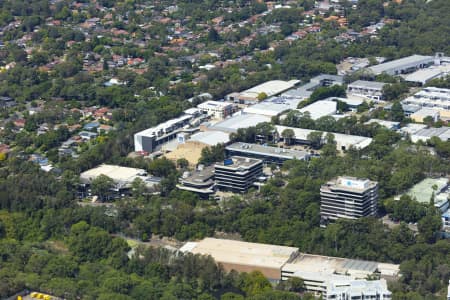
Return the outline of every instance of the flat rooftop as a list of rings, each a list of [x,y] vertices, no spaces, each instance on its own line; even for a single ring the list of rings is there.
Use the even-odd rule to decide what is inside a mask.
[[[243,128],[248,128],[264,122],[271,122],[271,117],[262,115],[252,114],[242,114],[240,115],[234,116],[223,121],[217,123],[212,126],[211,129],[214,130],[226,132],[237,132],[238,129]]]
[[[206,131],[204,132],[199,132],[192,135],[189,140],[199,142],[207,145],[212,146],[220,144],[226,144],[230,142],[229,133],[224,132],[220,131]]]
[[[407,193],[411,197],[416,199],[418,202],[427,204],[430,203],[431,196],[433,192],[433,186],[435,185],[437,188],[436,193],[435,191],[437,197],[440,191],[448,186],[448,178],[426,178],[412,187]]]
[[[336,143],[343,145],[356,147],[354,148],[358,149],[362,149],[368,146],[372,142],[372,138],[360,136],[350,135],[330,132],[334,135]],[[294,132],[295,138],[300,140],[307,141],[308,139],[308,135],[312,132],[318,132],[315,130],[306,129],[300,128],[290,127],[279,125],[275,125],[276,130],[280,134],[286,129],[292,129]],[[326,137],[327,132],[323,132],[323,137]]]
[[[366,88],[377,89],[381,90],[386,84],[387,83],[372,81],[358,80],[354,82],[353,82],[348,85],[349,87]]]
[[[378,182],[372,181],[368,180],[370,179],[341,176],[327,182],[326,186],[332,186],[345,189],[352,190],[357,190],[362,191],[376,186]]]
[[[276,95],[285,91],[292,88],[300,82],[299,80],[281,81],[283,80],[271,80],[273,81],[268,81],[251,88],[240,93],[240,97],[250,97],[257,98],[260,93],[264,93],[270,97]]]
[[[330,100],[320,100],[297,110],[302,113],[309,112],[311,119],[316,120],[320,118],[325,116],[329,116],[335,114],[337,110],[337,102]]]
[[[247,168],[251,167],[257,164],[262,162],[262,160],[258,159],[239,156],[231,156],[230,158],[223,160],[225,161],[215,163],[216,166],[224,167],[232,169],[238,168],[242,167]]]
[[[249,106],[243,110],[244,113],[264,115],[265,116],[276,116],[287,110],[296,109],[298,105],[302,100],[299,98],[280,96],[281,97],[276,97],[265,100],[253,105]]]
[[[239,265],[256,266],[267,268],[272,268],[281,269],[283,265],[289,261],[297,253],[298,249],[293,247],[280,246],[264,244],[212,238],[206,238],[198,242],[188,242],[179,250],[183,252],[189,252],[194,254],[209,255],[218,263],[226,263]]]
[[[80,174],[81,181],[90,181],[101,175],[105,175],[109,177],[115,181],[124,181],[133,180],[137,176],[146,176],[147,174],[146,170],[141,169],[111,165],[103,164],[97,167],[86,171]]]
[[[226,147],[226,150],[230,150],[239,151],[243,153],[253,154],[258,155],[265,155],[273,157],[276,157],[284,159],[303,159],[308,156],[309,156],[309,152],[290,149],[273,147],[269,146],[265,146],[257,144],[251,144],[239,142],[230,145]]]
[[[197,184],[202,183],[209,182],[213,183],[212,177],[214,176],[214,166],[206,166],[208,167],[203,167],[199,169],[185,173],[182,177],[182,181],[188,183]]]
[[[364,276],[366,274],[371,274],[379,270],[382,276],[396,276],[399,271],[399,265],[393,264],[382,263],[371,261],[333,257],[332,257],[302,253],[294,260],[286,264],[283,268],[283,272],[296,272],[298,271],[310,273],[318,273],[323,275],[340,274],[349,274],[354,277]]]
[[[380,74],[386,71],[394,69],[400,68],[411,65],[412,64],[418,64],[426,62],[432,62],[433,60],[433,56],[414,55],[406,57],[405,57],[387,62],[373,66],[372,66],[368,68],[376,74]]]

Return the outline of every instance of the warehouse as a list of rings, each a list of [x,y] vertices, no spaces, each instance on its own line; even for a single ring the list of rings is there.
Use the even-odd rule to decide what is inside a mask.
[[[272,80],[261,84],[247,90],[243,91],[239,93],[233,93],[226,96],[226,100],[236,102],[234,103],[249,104],[256,103],[260,101],[260,95],[265,95],[265,97],[270,97],[278,95],[285,91],[290,89],[297,85],[301,81],[297,80],[284,81],[280,80]]]
[[[341,151],[345,151],[352,147],[356,149],[362,149],[370,145],[372,141],[372,138],[365,137],[359,136],[342,134],[338,133],[333,133],[335,140],[337,149]],[[310,144],[308,137],[309,134],[313,132],[318,132],[314,130],[283,126],[277,124],[275,127],[279,135],[286,129],[292,129],[294,132],[294,139],[297,144]],[[323,138],[325,138],[328,132],[323,132]]]
[[[245,272],[260,271],[267,279],[278,282],[281,278],[281,271],[283,266],[298,255],[298,248],[255,243],[251,243],[239,241],[210,238],[206,238],[198,242],[188,242],[179,250],[182,252],[189,252],[193,254],[209,255],[227,271],[235,270],[239,272]]]
[[[398,75],[403,74],[410,73],[418,69],[422,69],[427,67],[434,63],[434,56],[413,55],[410,56],[394,60],[384,63],[369,67],[368,69],[375,75],[379,75],[383,73],[390,75]]]
[[[328,285],[334,282],[361,279],[365,279],[369,276],[375,275],[385,279],[393,279],[397,277],[399,273],[399,265],[352,259],[325,256],[302,253],[294,259],[285,264],[282,269],[282,280],[286,280],[292,277],[299,277],[303,279],[308,291],[322,294],[326,294]]]
[[[248,128],[264,122],[271,122],[271,118],[267,116],[254,114],[243,114],[234,116],[223,121],[215,124],[207,129],[209,130],[213,130],[226,132],[230,133],[237,132],[238,129],[243,128]]]
[[[206,238],[197,242],[188,242],[179,250],[183,253],[190,253],[210,256],[228,272],[232,270],[244,272],[260,271],[265,277],[274,282],[300,276],[304,280],[307,291],[325,296],[329,293],[336,290],[337,286],[355,287],[351,282],[358,280],[368,288],[359,291],[370,291],[375,287],[365,280],[369,276],[375,276],[383,279],[379,282],[385,287],[384,279],[397,279],[399,272],[399,265],[359,260],[300,253],[297,248],[290,247],[212,238]],[[390,293],[385,289],[381,289],[386,294]]]
[[[450,139],[450,128],[442,127],[440,128],[424,128],[415,132],[411,134],[411,141],[414,143],[421,141],[425,142],[433,137],[436,137],[443,141],[449,141]]]
[[[243,111],[245,113],[262,115],[271,117],[279,115],[287,110],[296,109],[298,105],[302,100],[298,98],[283,96],[279,97],[271,98],[263,101],[259,103],[246,107]]]
[[[337,110],[337,102],[329,100],[319,100],[298,110],[299,112],[304,113],[308,112],[311,118],[311,119],[316,120],[322,117],[326,116],[330,116],[336,114]]]
[[[114,197],[120,196],[127,193],[135,179],[141,179],[148,189],[154,189],[158,185],[162,178],[149,176],[145,170],[141,169],[103,164],[95,168],[86,171],[80,174],[80,196],[83,197],[90,195],[90,186],[93,181],[101,175],[104,175],[110,178],[114,181],[115,185],[112,189],[114,193]]]
[[[272,147],[270,146],[265,146],[257,144],[251,144],[238,142],[230,145],[225,148],[226,152],[228,156],[235,155],[255,158],[263,160],[265,164],[275,163],[276,164],[281,164],[285,161],[294,159],[301,160],[305,160],[309,159],[309,153],[305,151],[301,151],[283,148]]]

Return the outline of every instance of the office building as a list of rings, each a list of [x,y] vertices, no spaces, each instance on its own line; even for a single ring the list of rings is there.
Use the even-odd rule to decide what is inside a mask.
[[[215,163],[215,179],[217,188],[224,190],[227,190],[235,192],[246,192],[249,188],[253,186],[255,182],[259,181],[263,175],[262,168],[263,170],[263,160],[237,156],[233,156],[220,163]]]
[[[392,299],[392,293],[388,290],[386,280],[374,280],[370,281],[366,280],[349,280],[343,281],[337,280],[339,281],[332,281],[328,284],[327,289],[326,296],[324,296],[324,299],[329,300],[346,300],[350,299],[355,300],[371,299],[376,300],[388,300]]]
[[[229,116],[233,113],[234,107],[234,105],[230,103],[226,102],[212,101],[207,101],[197,105],[197,108],[204,114],[206,114],[212,116],[217,119],[221,119],[225,118]]]
[[[194,192],[204,196],[210,195],[210,194],[214,193],[214,185],[215,187],[214,178],[214,166],[209,166],[205,167],[200,165],[194,171],[184,172],[183,176],[179,179],[179,183],[177,186],[178,189]]]
[[[372,72],[375,75],[379,75],[383,73],[390,75],[397,75],[410,73],[414,71],[428,67],[434,63],[434,56],[413,55],[410,56],[394,60],[380,64],[369,67],[368,70]]]
[[[263,160],[264,163],[267,164],[273,163],[281,165],[285,161],[294,159],[301,160],[305,160],[309,159],[309,153],[305,151],[301,151],[283,148],[272,147],[270,146],[265,146],[257,144],[252,144],[246,143],[238,142],[230,145],[225,148],[227,156],[242,156],[254,158]]]
[[[139,152],[143,151],[151,153],[156,151],[157,147],[174,139],[177,138],[178,134],[183,131],[185,127],[189,127],[197,125],[203,117],[201,115],[199,110],[195,108],[192,108],[185,111],[183,115],[177,118],[172,119],[162,123],[154,127],[139,132],[134,135],[134,141],[135,151]]]
[[[367,179],[360,179],[352,177],[339,177],[323,185],[320,190],[321,200],[320,213],[323,224],[340,218],[355,219],[362,217],[373,216],[377,215],[378,191],[378,183]]]
[[[366,98],[375,100],[379,100],[383,99],[383,88],[386,84],[386,83],[371,81],[358,80],[348,85],[347,90],[347,94],[358,96]]]
[[[140,179],[148,189],[154,189],[161,182],[161,178],[148,175],[145,170],[141,169],[103,164],[95,168],[86,171],[80,174],[80,188],[79,192],[81,197],[90,196],[90,186],[93,181],[101,175],[105,175],[113,180],[114,184],[111,190],[113,193],[113,197],[118,197],[128,193],[132,186],[134,179]]]

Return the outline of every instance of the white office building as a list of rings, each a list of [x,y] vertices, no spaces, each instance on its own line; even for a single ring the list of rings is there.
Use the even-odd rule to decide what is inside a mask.
[[[402,102],[403,105],[412,105],[431,109],[438,110],[442,119],[450,119],[450,89],[431,87],[426,87],[412,96],[405,99]]]
[[[358,80],[348,85],[347,90],[347,94],[375,100],[381,100],[383,97],[383,88],[386,84],[386,83],[371,81]]]
[[[321,199],[320,214],[324,226],[330,221],[336,220],[340,218],[353,219],[370,216],[375,216],[377,212],[378,196],[378,183],[367,179],[360,179],[352,177],[339,177],[323,185],[320,190]]]
[[[227,102],[213,101],[207,101],[197,105],[197,108],[203,113],[212,116],[217,119],[221,119],[225,118],[233,113],[233,104]]]
[[[330,300],[364,300],[368,299],[379,300],[387,300],[392,298],[391,292],[387,289],[387,285],[385,280],[376,280],[372,281],[364,280],[345,280],[343,281],[332,281],[328,284],[325,299]]]

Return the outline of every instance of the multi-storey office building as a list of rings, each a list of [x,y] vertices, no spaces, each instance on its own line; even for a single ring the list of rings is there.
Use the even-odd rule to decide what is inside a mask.
[[[355,219],[363,217],[376,215],[378,198],[378,183],[367,179],[359,179],[351,177],[338,177],[322,186],[320,190],[321,198],[321,202],[320,213],[323,224],[340,218]]]
[[[237,156],[233,156],[220,163],[215,163],[215,175],[216,187],[223,190],[229,190],[235,192],[246,192],[259,178],[263,176],[263,160]]]

